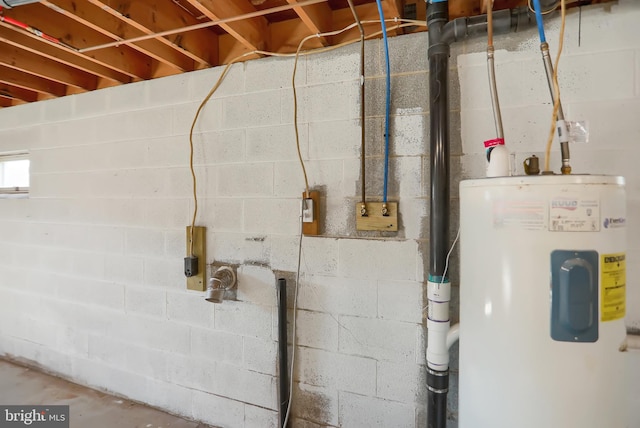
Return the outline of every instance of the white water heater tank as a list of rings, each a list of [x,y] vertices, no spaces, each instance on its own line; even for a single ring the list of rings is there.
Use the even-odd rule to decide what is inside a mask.
[[[463,428],[627,428],[626,359],[620,348],[625,339],[625,286],[626,216],[624,178],[619,177],[583,175],[489,178],[464,181],[460,184],[461,238],[459,426]]]

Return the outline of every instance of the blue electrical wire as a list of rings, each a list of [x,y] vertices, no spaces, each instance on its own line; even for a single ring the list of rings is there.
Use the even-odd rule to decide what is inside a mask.
[[[389,134],[390,108],[391,92],[390,69],[390,65],[388,41],[386,25],[384,15],[382,8],[381,0],[376,0],[377,5],[380,18],[383,36],[386,67],[386,91],[385,114],[385,153],[383,199],[383,203],[387,202],[388,177],[389,163]]]
[[[535,12],[539,35],[540,41],[541,43],[545,43],[546,41],[544,30],[542,11],[542,6],[541,8],[540,0],[533,0],[533,4]]]

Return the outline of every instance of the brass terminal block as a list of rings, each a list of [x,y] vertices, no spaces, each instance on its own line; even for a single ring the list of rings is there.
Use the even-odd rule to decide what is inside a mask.
[[[389,202],[385,203],[379,202],[369,202],[365,204],[357,202],[354,207],[354,213],[356,217],[356,230],[361,231],[373,231],[398,232],[398,202]],[[362,214],[364,209],[365,215]]]

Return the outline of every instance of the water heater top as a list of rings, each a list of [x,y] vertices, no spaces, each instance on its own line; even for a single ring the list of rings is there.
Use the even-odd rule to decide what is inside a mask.
[[[605,175],[572,174],[570,175],[543,175],[500,177],[481,178],[475,179],[464,180],[460,182],[460,188],[483,187],[510,186],[547,185],[595,184],[604,185],[614,185],[625,186],[625,177]]]

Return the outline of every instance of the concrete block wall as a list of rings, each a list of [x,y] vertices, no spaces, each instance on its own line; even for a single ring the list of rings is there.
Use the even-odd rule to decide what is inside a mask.
[[[273,427],[277,425],[275,280],[283,274],[292,286],[298,259],[299,198],[304,188],[292,130],[291,59],[263,59],[234,66],[196,125],[195,154],[199,188],[199,224],[208,226],[208,261],[238,265],[238,300],[215,305],[205,302],[202,293],[186,291],[182,270],[184,231],[192,211],[187,134],[197,106],[222,71],[218,68],[0,110],[0,152],[28,148],[32,157],[32,185],[29,199],[0,199],[0,353],[37,364],[66,377],[221,427]],[[390,236],[355,232],[354,208],[360,190],[358,46],[301,58],[297,73],[301,151],[307,162],[310,185],[322,191],[323,236],[302,239],[293,417],[294,427],[417,427],[426,425],[424,293],[429,183],[426,33],[390,39],[393,82],[390,199],[400,201],[400,232]],[[570,14],[566,55],[561,62],[561,80],[568,112],[588,112],[594,143],[574,150],[574,167],[625,174],[629,183],[629,230],[633,237],[637,187],[633,165],[640,67],[640,50],[635,31],[639,8],[631,0],[583,9],[581,47],[576,49],[576,14]],[[534,31],[496,38],[498,73],[508,139],[518,163],[531,152],[539,153],[548,128],[549,104]],[[454,209],[459,178],[483,176],[482,141],[493,136],[482,40],[455,45],[451,58],[452,158]],[[382,195],[384,85],[381,42],[367,42],[367,193],[374,200]],[[449,426],[456,427],[456,359],[454,353]],[[639,314],[629,286],[630,314]],[[457,319],[457,291],[454,287],[452,318]],[[549,41],[557,35],[556,19],[550,23]],[[454,285],[458,267],[451,266]],[[630,261],[638,256],[630,245]],[[563,78],[564,64],[571,73]],[[629,277],[636,275],[630,262]]]
[[[277,423],[277,324],[275,282],[283,274],[293,287],[298,257],[300,199],[304,186],[293,133],[292,59],[265,59],[234,65],[217,93],[202,111],[194,136],[199,205],[197,224],[207,226],[208,263],[229,263],[238,267],[238,299],[217,306],[205,301],[202,293],[187,291],[182,271],[185,233],[192,211],[188,134],[195,110],[222,71],[218,68],[0,110],[0,152],[28,148],[31,156],[31,187],[28,199],[0,199],[0,354],[36,364],[77,382],[101,388],[220,427],[275,427]],[[322,190],[323,236],[302,239],[293,417],[294,426],[401,427],[425,425],[423,291],[428,178],[424,145],[428,131],[426,33],[392,39],[393,105],[390,199],[400,201],[401,231],[388,237],[355,231],[355,208],[360,188],[359,48],[355,46],[299,59],[297,77],[301,151],[307,163],[310,186]],[[384,85],[381,42],[367,43],[367,192],[373,200],[382,194]]]

